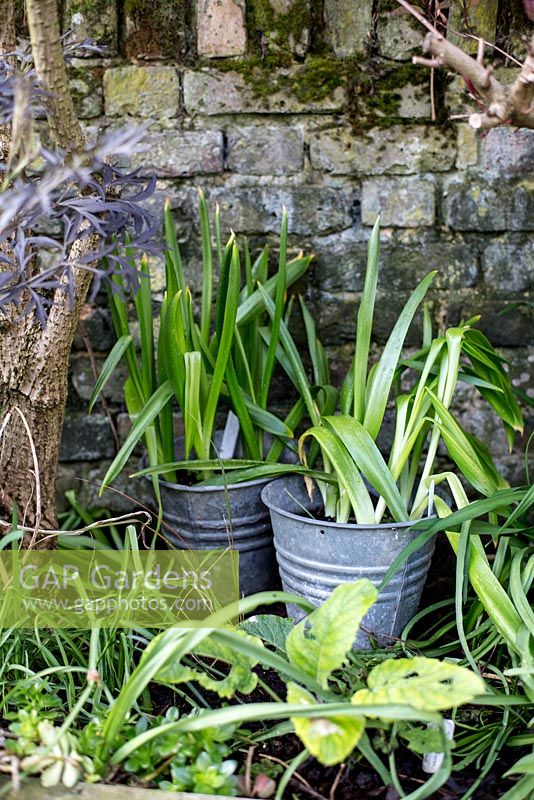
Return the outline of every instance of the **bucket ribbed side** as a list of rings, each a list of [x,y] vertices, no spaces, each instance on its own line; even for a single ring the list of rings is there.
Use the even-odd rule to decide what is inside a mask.
[[[284,590],[301,595],[318,605],[328,598],[337,585],[366,577],[378,588],[395,558],[420,532],[411,530],[411,523],[370,526],[333,524],[302,516],[302,507],[318,509],[318,498],[311,501],[303,487],[302,478],[296,477],[273,482],[263,491],[262,498],[270,509],[277,559]],[[382,644],[391,643],[391,637],[398,637],[409,620],[416,612],[434,549],[435,537],[418,549],[399,569],[366,616],[356,642],[358,647],[368,647],[370,635]],[[288,606],[288,613],[297,619],[303,616],[302,610],[295,606]]]
[[[267,481],[256,481],[225,487],[191,487],[161,482],[161,493],[166,537],[176,548],[203,550],[231,548],[239,552],[240,581],[240,592],[246,595],[280,586],[273,546],[272,530],[268,511],[261,501],[261,491]]]

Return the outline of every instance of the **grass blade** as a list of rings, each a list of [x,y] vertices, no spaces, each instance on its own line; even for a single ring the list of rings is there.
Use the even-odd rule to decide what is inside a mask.
[[[363,292],[358,312],[353,375],[354,397],[354,405],[353,409],[354,417],[360,422],[364,422],[368,362],[377,286],[380,239],[380,217],[377,217],[368,245],[368,258]]]

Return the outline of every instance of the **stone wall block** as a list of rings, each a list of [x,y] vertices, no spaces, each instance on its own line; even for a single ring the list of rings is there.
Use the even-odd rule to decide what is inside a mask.
[[[197,49],[199,55],[210,58],[235,56],[243,54],[246,49],[245,11],[243,0],[197,0]]]
[[[271,126],[241,126],[229,129],[227,136],[227,168],[232,171],[244,174],[255,175],[287,175],[297,173],[303,169],[304,149],[304,137],[301,129],[293,127]]]
[[[520,245],[499,241],[485,248],[482,259],[485,283],[494,290],[518,292],[534,290],[534,248],[530,245]]]
[[[455,180],[449,184],[445,196],[445,221],[453,230],[503,232],[508,230],[521,231],[534,230],[534,183],[526,181],[513,186],[502,182],[488,183],[469,183]]]
[[[400,9],[396,9],[392,12],[385,12],[379,16],[377,26],[377,35],[379,51],[383,57],[399,61],[410,60],[413,54],[420,53],[424,36],[424,31],[418,23]]]
[[[224,225],[239,233],[247,234],[262,233],[279,234],[282,215],[282,207],[286,206],[288,217],[288,229],[291,234],[306,236],[346,229],[352,225],[351,208],[352,198],[347,190],[332,188],[319,188],[311,186],[273,192],[271,187],[235,187],[230,191],[223,188],[208,189],[207,196],[210,206],[219,203]]]
[[[240,72],[230,72],[211,70],[192,71],[187,69],[183,75],[183,85],[184,103],[186,112],[194,116],[199,114],[206,115],[245,113],[271,114],[336,112],[342,110],[345,102],[345,92],[341,85],[327,96],[316,100],[299,100],[292,90],[292,82],[304,68],[298,67],[291,70],[281,70],[278,74],[280,78],[279,89],[271,92],[258,93],[251,78],[249,82]]]
[[[366,46],[370,43],[373,26],[373,20],[372,16],[373,6],[372,0],[361,0],[355,8],[354,0],[324,0],[324,15],[327,40],[337,57],[346,57],[365,53]]]
[[[108,49],[108,54],[116,52],[118,47],[118,15],[116,2],[105,0],[93,0],[89,3],[85,0],[65,0],[62,4],[62,24],[65,31],[72,31],[72,38],[76,41],[82,41],[89,38],[93,39],[100,45],[105,45]],[[94,57],[94,52],[87,50],[85,52],[80,49],[77,53],[78,56]]]
[[[70,379],[72,386],[78,397],[85,404],[90,400],[95,384],[95,377],[89,355],[88,357],[81,353],[71,360],[70,371]],[[121,364],[119,364],[103,390],[103,395],[108,402],[119,404],[124,403],[124,382],[128,376],[125,367]],[[98,358],[96,361],[98,372],[99,372],[104,363],[104,359]],[[97,403],[96,410],[100,407]]]
[[[480,137],[471,126],[465,123],[462,123],[457,126],[457,154],[456,165],[458,169],[464,169],[471,166],[475,166],[478,162],[478,150]]]
[[[174,67],[166,66],[153,66],[147,67],[126,66],[107,69],[104,75],[105,114],[110,117],[124,116],[143,117],[151,117],[161,119],[168,119],[178,115],[180,104],[180,84],[178,72]]]
[[[60,453],[60,459],[65,462],[72,461],[94,461],[99,459],[110,458],[114,456],[115,448],[107,417],[103,415],[88,415],[80,413],[67,414],[64,422]]]
[[[254,42],[261,44],[261,50],[263,54],[292,54],[300,58],[304,57],[308,50],[310,42],[311,20],[311,3],[316,4],[316,0],[250,0],[247,4],[247,21],[249,38]]]
[[[214,131],[182,132],[172,129],[159,133],[146,133],[140,146],[132,156],[130,160],[133,167],[139,168],[142,175],[150,175],[154,173],[159,177],[186,177],[202,174],[206,175],[220,173],[223,169],[223,135],[221,131]]]
[[[382,227],[396,227],[405,228],[430,226],[434,224],[435,218],[435,189],[433,183],[428,180],[417,180],[405,178],[380,178],[363,181],[361,206],[362,224],[372,226],[380,213]]]
[[[483,2],[472,2],[464,4],[452,3],[448,18],[448,31],[447,35],[458,47],[471,54],[477,54],[478,40],[464,36],[458,36],[457,33],[464,34],[473,34],[484,39],[489,42],[495,42],[498,19],[498,10],[499,4],[498,0],[483,0]]]
[[[481,170],[487,175],[507,177],[514,176],[521,176],[534,170],[534,130],[522,129],[512,130],[508,127],[500,127],[491,130],[480,140],[481,158]]]
[[[72,96],[77,117],[81,120],[99,118],[103,113],[103,96],[101,71],[77,67],[70,67],[68,70],[69,86]]]
[[[363,136],[354,136],[349,129],[334,128],[317,133],[312,136],[310,144],[310,155],[312,166],[317,169],[339,175],[348,174],[406,174],[430,171],[444,171],[450,169],[454,164],[456,153],[455,143],[438,129],[424,126],[392,126],[388,128],[377,128],[369,131]]]
[[[148,60],[170,59],[179,62],[189,54],[191,36],[188,15],[193,2],[186,0],[122,0],[121,39],[122,49],[126,58]]]

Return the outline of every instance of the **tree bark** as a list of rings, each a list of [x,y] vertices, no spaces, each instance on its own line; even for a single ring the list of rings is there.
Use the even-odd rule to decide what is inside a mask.
[[[91,280],[91,272],[75,268],[75,297],[72,306],[67,293],[58,288],[48,319],[42,327],[33,313],[21,317],[21,309],[0,323],[0,410],[5,424],[0,446],[0,515],[9,521],[15,506],[20,520],[29,525],[37,524],[44,530],[57,527],[55,492],[60,441],[67,396],[69,357],[75,332]],[[51,97],[48,120],[52,138],[57,146],[66,150],[83,149],[85,139],[73,108],[62,50],[56,0],[27,0],[26,5],[34,61],[38,76]],[[73,263],[95,245],[94,239],[89,237],[73,244],[70,256]],[[40,492],[40,507],[36,500]],[[46,543],[48,547],[54,541],[50,539]]]

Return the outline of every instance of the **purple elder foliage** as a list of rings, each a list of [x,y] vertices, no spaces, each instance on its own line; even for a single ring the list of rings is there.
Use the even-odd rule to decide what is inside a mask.
[[[155,254],[160,252],[158,221],[142,203],[155,189],[155,178],[140,177],[137,171],[128,173],[116,167],[116,159],[131,153],[144,136],[144,129],[127,129],[105,133],[79,154],[48,148],[37,143],[34,152],[0,163],[0,318],[15,308],[21,314],[35,313],[40,322],[44,325],[57,288],[74,298],[74,268],[81,268],[94,272],[93,295],[103,281],[120,272],[125,286],[137,285],[139,275],[134,260],[141,253]],[[16,69],[0,59],[0,125],[12,124],[14,136],[17,118],[33,120],[43,114],[46,97],[23,53],[20,58],[26,69]],[[91,237],[91,246],[83,255],[77,256],[72,244]],[[22,101],[26,104],[23,110],[16,105]]]

